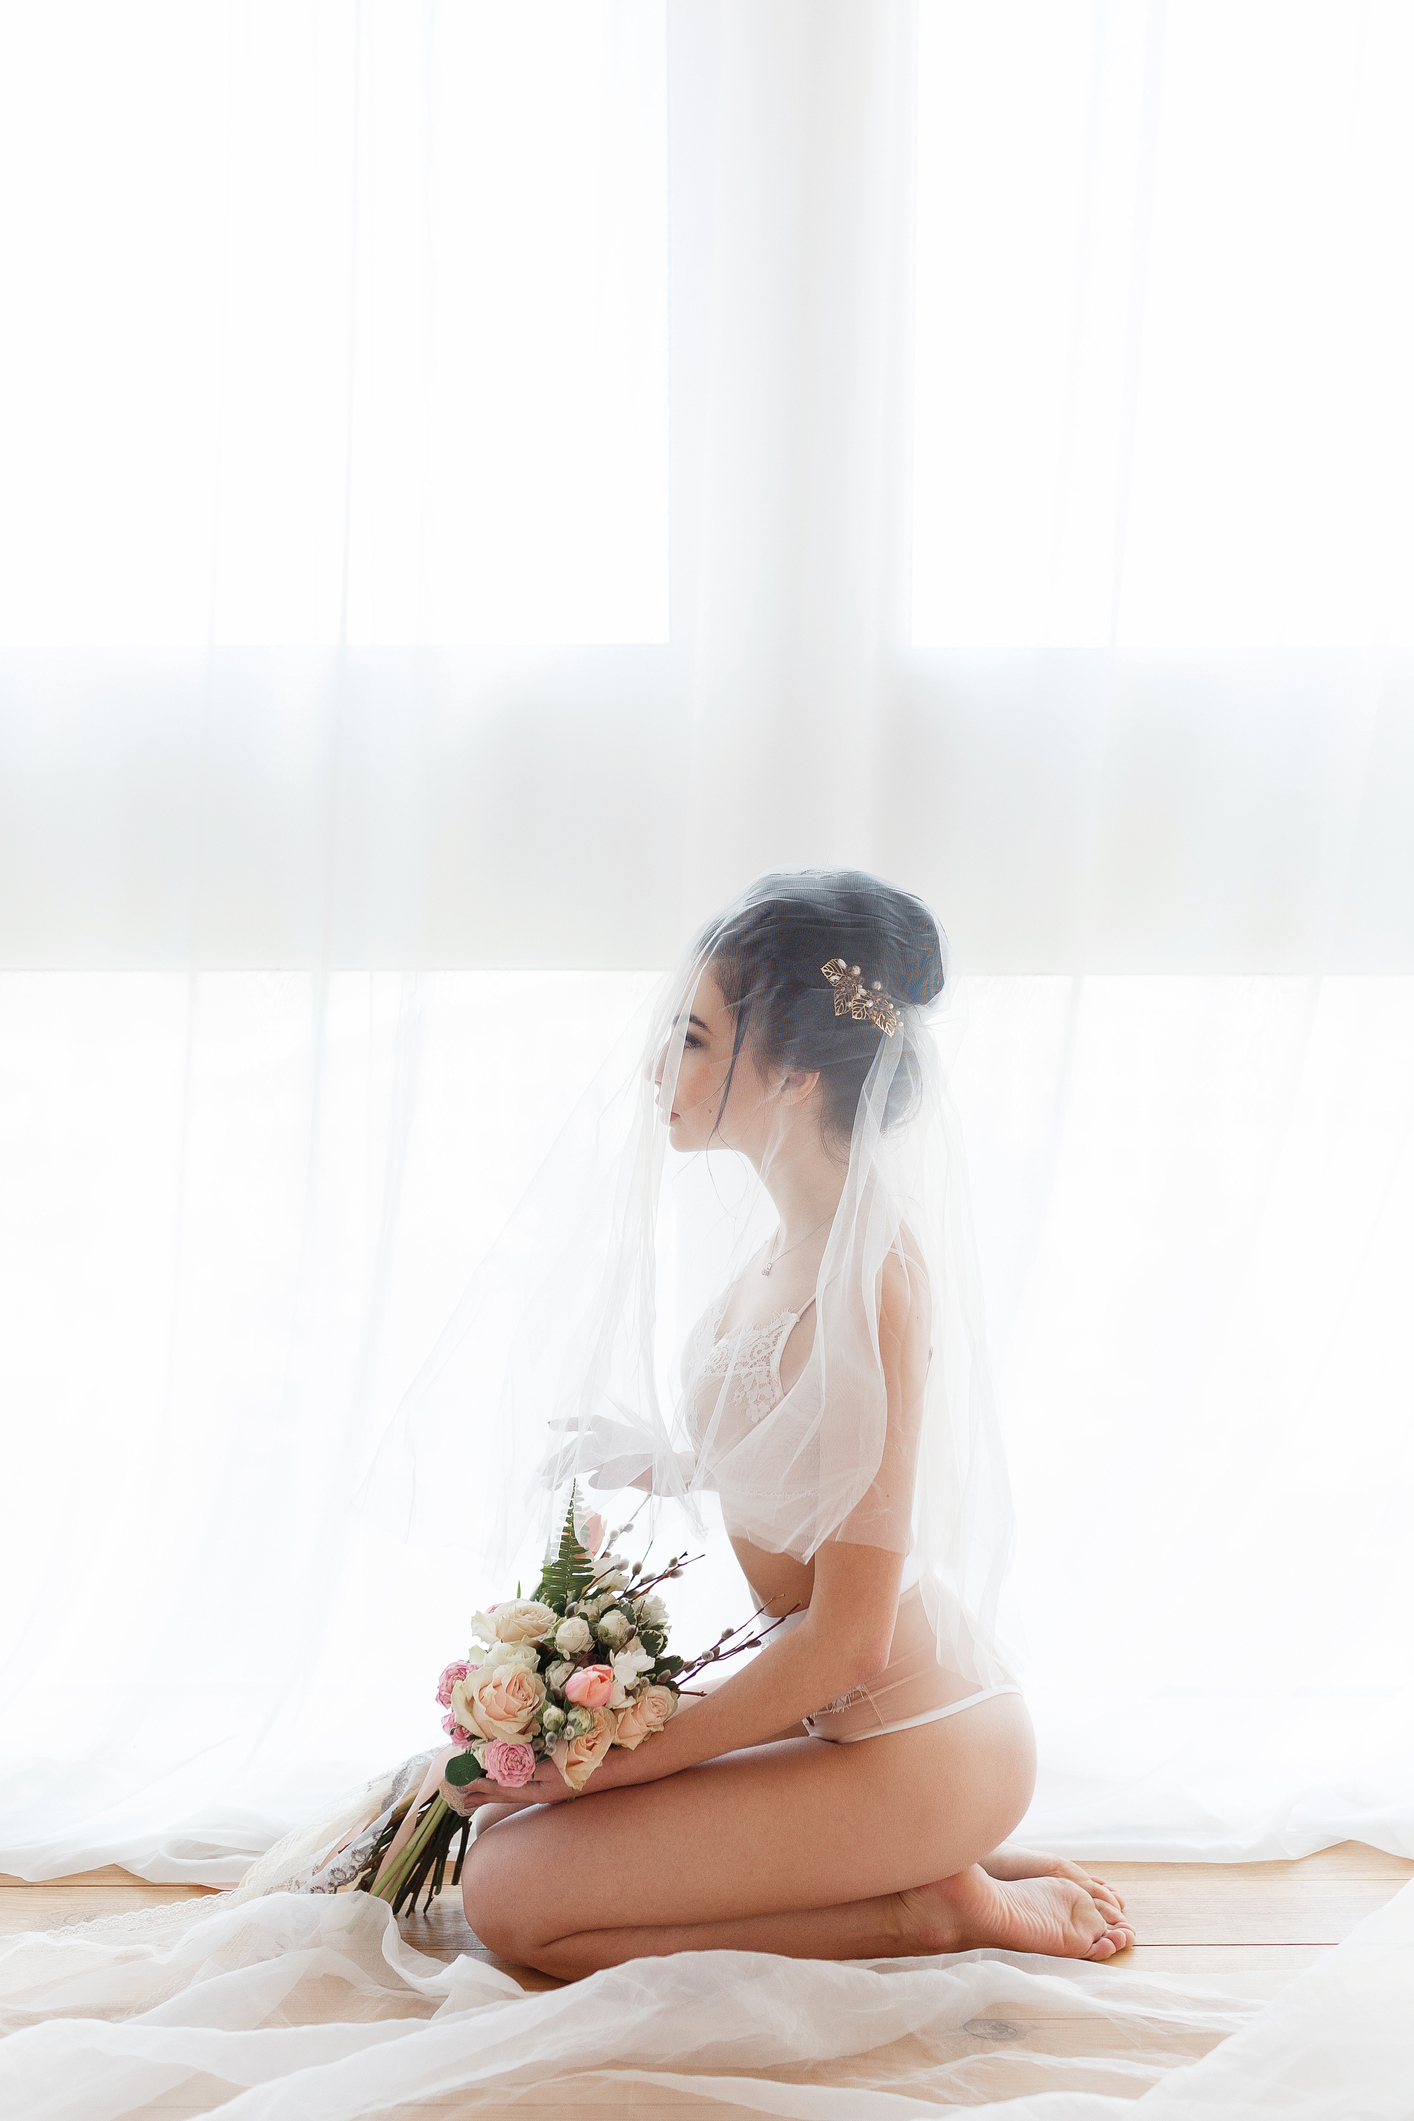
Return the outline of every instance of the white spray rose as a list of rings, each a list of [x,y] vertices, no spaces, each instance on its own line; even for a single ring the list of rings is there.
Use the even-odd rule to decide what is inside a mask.
[[[635,1639],[627,1648],[612,1657],[612,1669],[615,1683],[609,1706],[620,1710],[627,1707],[644,1672],[651,1670],[654,1660]]]
[[[562,1691],[575,1666],[567,1660],[560,1659],[552,1662],[546,1668],[544,1675],[547,1686],[554,1691]]]
[[[542,1712],[541,1719],[542,1728],[546,1734],[555,1734],[564,1728],[566,1721],[566,1712],[551,1702]]]
[[[594,1730],[596,1726],[595,1711],[578,1705],[568,1711],[566,1719],[567,1728],[572,1735],[581,1736]]]
[[[616,1609],[606,1613],[596,1626],[595,1631],[599,1641],[613,1649],[619,1649],[626,1645],[633,1631],[632,1624],[626,1615]]]
[[[486,1645],[494,1643],[497,1639],[494,1621],[484,1612],[478,1611],[471,1616],[470,1628],[473,1638]]]
[[[665,1601],[655,1593],[649,1593],[638,1602],[636,1609],[640,1619],[640,1623],[660,1628],[666,1625],[668,1618],[668,1611]]]
[[[588,1622],[582,1616],[573,1616],[560,1624],[555,1633],[554,1644],[562,1657],[572,1658],[589,1649],[593,1639]]]

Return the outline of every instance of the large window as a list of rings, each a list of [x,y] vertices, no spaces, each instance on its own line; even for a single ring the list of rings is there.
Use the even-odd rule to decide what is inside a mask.
[[[413,7],[404,0],[66,0],[62,6],[7,7],[0,18],[0,273],[9,321],[0,351],[0,646],[654,641],[667,638],[666,209],[663,5],[641,0],[469,0]]]
[[[1414,372],[1414,10],[1397,0],[1182,0],[922,0],[919,102],[918,299],[914,637],[919,644],[1203,649],[1414,642],[1414,425],[1408,379]]]

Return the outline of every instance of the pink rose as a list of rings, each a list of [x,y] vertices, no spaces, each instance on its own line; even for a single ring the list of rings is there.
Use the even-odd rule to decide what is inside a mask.
[[[436,1699],[444,1708],[450,1705],[452,1688],[457,1681],[465,1677],[469,1668],[465,1661],[457,1661],[449,1664],[443,1671],[438,1682]]]
[[[577,1793],[581,1792],[613,1742],[618,1721],[612,1711],[596,1707],[593,1711],[595,1722],[593,1730],[578,1736],[560,1738],[552,1756],[569,1788]]]
[[[475,1741],[475,1734],[458,1723],[454,1715],[450,1712],[442,1718],[442,1727],[445,1733],[461,1746],[469,1746]]]
[[[647,1736],[660,1731],[677,1707],[676,1697],[669,1688],[659,1685],[651,1685],[620,1714],[616,1745],[632,1751]]]
[[[536,1757],[531,1746],[520,1743],[509,1743],[497,1740],[487,1744],[483,1762],[487,1776],[504,1788],[518,1788],[524,1786],[533,1776],[536,1765]]]
[[[581,1706],[593,1709],[603,1708],[609,1701],[614,1688],[614,1675],[611,1667],[605,1664],[593,1664],[577,1669],[571,1676],[564,1689],[566,1699]]]
[[[451,1707],[461,1723],[485,1739],[517,1743],[529,1737],[538,1726],[539,1713],[545,1698],[545,1686],[538,1673],[518,1663],[487,1664],[470,1672],[453,1686]]]

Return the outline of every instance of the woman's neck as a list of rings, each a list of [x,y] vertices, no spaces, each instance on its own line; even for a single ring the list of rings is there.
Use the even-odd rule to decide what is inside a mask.
[[[779,1145],[767,1164],[758,1167],[763,1182],[779,1214],[781,1226],[781,1245],[783,1249],[803,1242],[810,1233],[832,1221],[843,1190],[845,1173],[823,1154],[817,1143],[811,1143],[793,1151],[790,1145]]]

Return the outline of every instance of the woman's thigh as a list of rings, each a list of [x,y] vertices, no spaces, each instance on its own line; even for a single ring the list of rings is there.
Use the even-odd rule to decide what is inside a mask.
[[[804,1738],[735,1753],[658,1781],[520,1812],[497,1823],[476,1841],[463,1881],[468,1920],[483,1938],[535,1935],[547,1940],[597,1930],[694,1923],[836,1905],[875,1897],[952,1875],[986,1855],[1014,1829],[1029,1803],[1036,1761],[1029,1716],[1014,1694],[918,1729],[845,1746]]]

